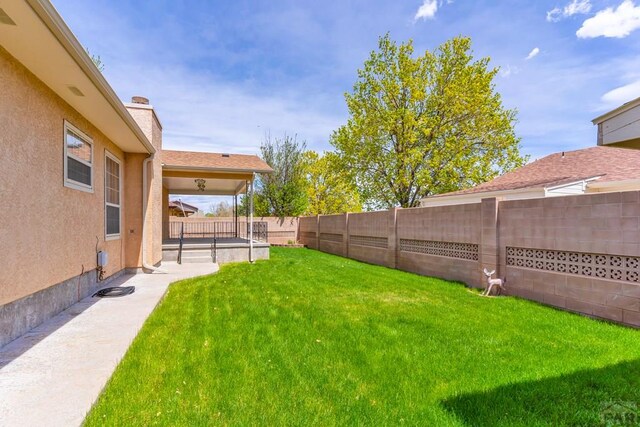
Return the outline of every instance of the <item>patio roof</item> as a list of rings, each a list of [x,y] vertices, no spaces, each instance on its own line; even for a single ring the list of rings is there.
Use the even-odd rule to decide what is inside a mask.
[[[265,162],[257,156],[252,155],[168,150],[163,150],[161,154],[163,173],[163,185],[171,194],[214,195],[237,195],[245,192],[247,182],[252,182],[256,173],[270,173],[274,170]]]

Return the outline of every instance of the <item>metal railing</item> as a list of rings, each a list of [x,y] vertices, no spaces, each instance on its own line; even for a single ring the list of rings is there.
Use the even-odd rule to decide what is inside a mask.
[[[168,230],[168,239],[180,239],[181,243],[183,239],[196,238],[213,239],[236,238],[249,239],[249,228],[248,223],[243,221],[236,223],[232,221],[170,221],[164,225]],[[253,240],[266,242],[268,237],[268,223],[265,221],[255,221],[253,224]]]

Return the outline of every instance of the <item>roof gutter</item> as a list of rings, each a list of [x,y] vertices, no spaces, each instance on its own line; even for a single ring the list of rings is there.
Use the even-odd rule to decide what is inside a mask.
[[[595,125],[600,123],[615,116],[625,112],[639,105],[640,105],[640,96],[616,108],[593,119],[592,118],[592,123]]]
[[[272,169],[247,169],[225,168],[198,167],[184,166],[176,166],[163,164],[163,170],[170,171],[183,171],[206,172],[213,172],[236,173],[245,173],[249,174],[260,173],[272,173],[275,171]]]
[[[627,180],[622,180],[601,182],[597,182],[589,183],[588,187],[593,189],[602,188],[625,188],[636,189],[640,188],[640,179],[631,179]]]
[[[52,4],[46,0],[26,0],[30,6],[77,64],[107,101],[135,135],[145,148],[149,154],[154,154],[156,150],[147,138],[111,87],[102,74],[97,68],[83,47],[68,27]]]
[[[596,180],[602,177],[602,175],[597,175],[599,176],[595,176],[584,179],[568,182],[561,184],[545,187],[544,188],[545,192],[563,188],[571,186],[582,183],[584,185],[583,186]]]
[[[525,194],[532,193],[537,193],[542,191],[546,188],[542,187],[530,187],[522,189],[504,190],[499,190],[452,195],[447,196],[445,194],[422,198],[420,201],[422,206],[428,206],[430,202],[439,203],[443,201],[462,201],[460,204],[471,203],[476,203],[475,199],[479,199],[497,197],[512,194],[516,194],[521,193]]]

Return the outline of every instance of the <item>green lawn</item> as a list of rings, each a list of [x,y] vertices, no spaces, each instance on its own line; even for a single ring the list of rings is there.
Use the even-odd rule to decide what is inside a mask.
[[[485,298],[459,284],[365,264],[305,249],[271,248],[272,260],[224,266],[216,275],[176,283],[146,323],[85,422],[89,425],[373,425],[599,425],[601,408],[610,401],[640,406],[640,331],[596,321],[510,297]]]

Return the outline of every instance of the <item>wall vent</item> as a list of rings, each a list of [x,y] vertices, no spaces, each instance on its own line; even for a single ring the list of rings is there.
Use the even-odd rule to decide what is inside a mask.
[[[77,87],[69,85],[68,87],[69,89],[74,95],[83,97],[84,96],[85,96],[83,92],[78,89]]]

